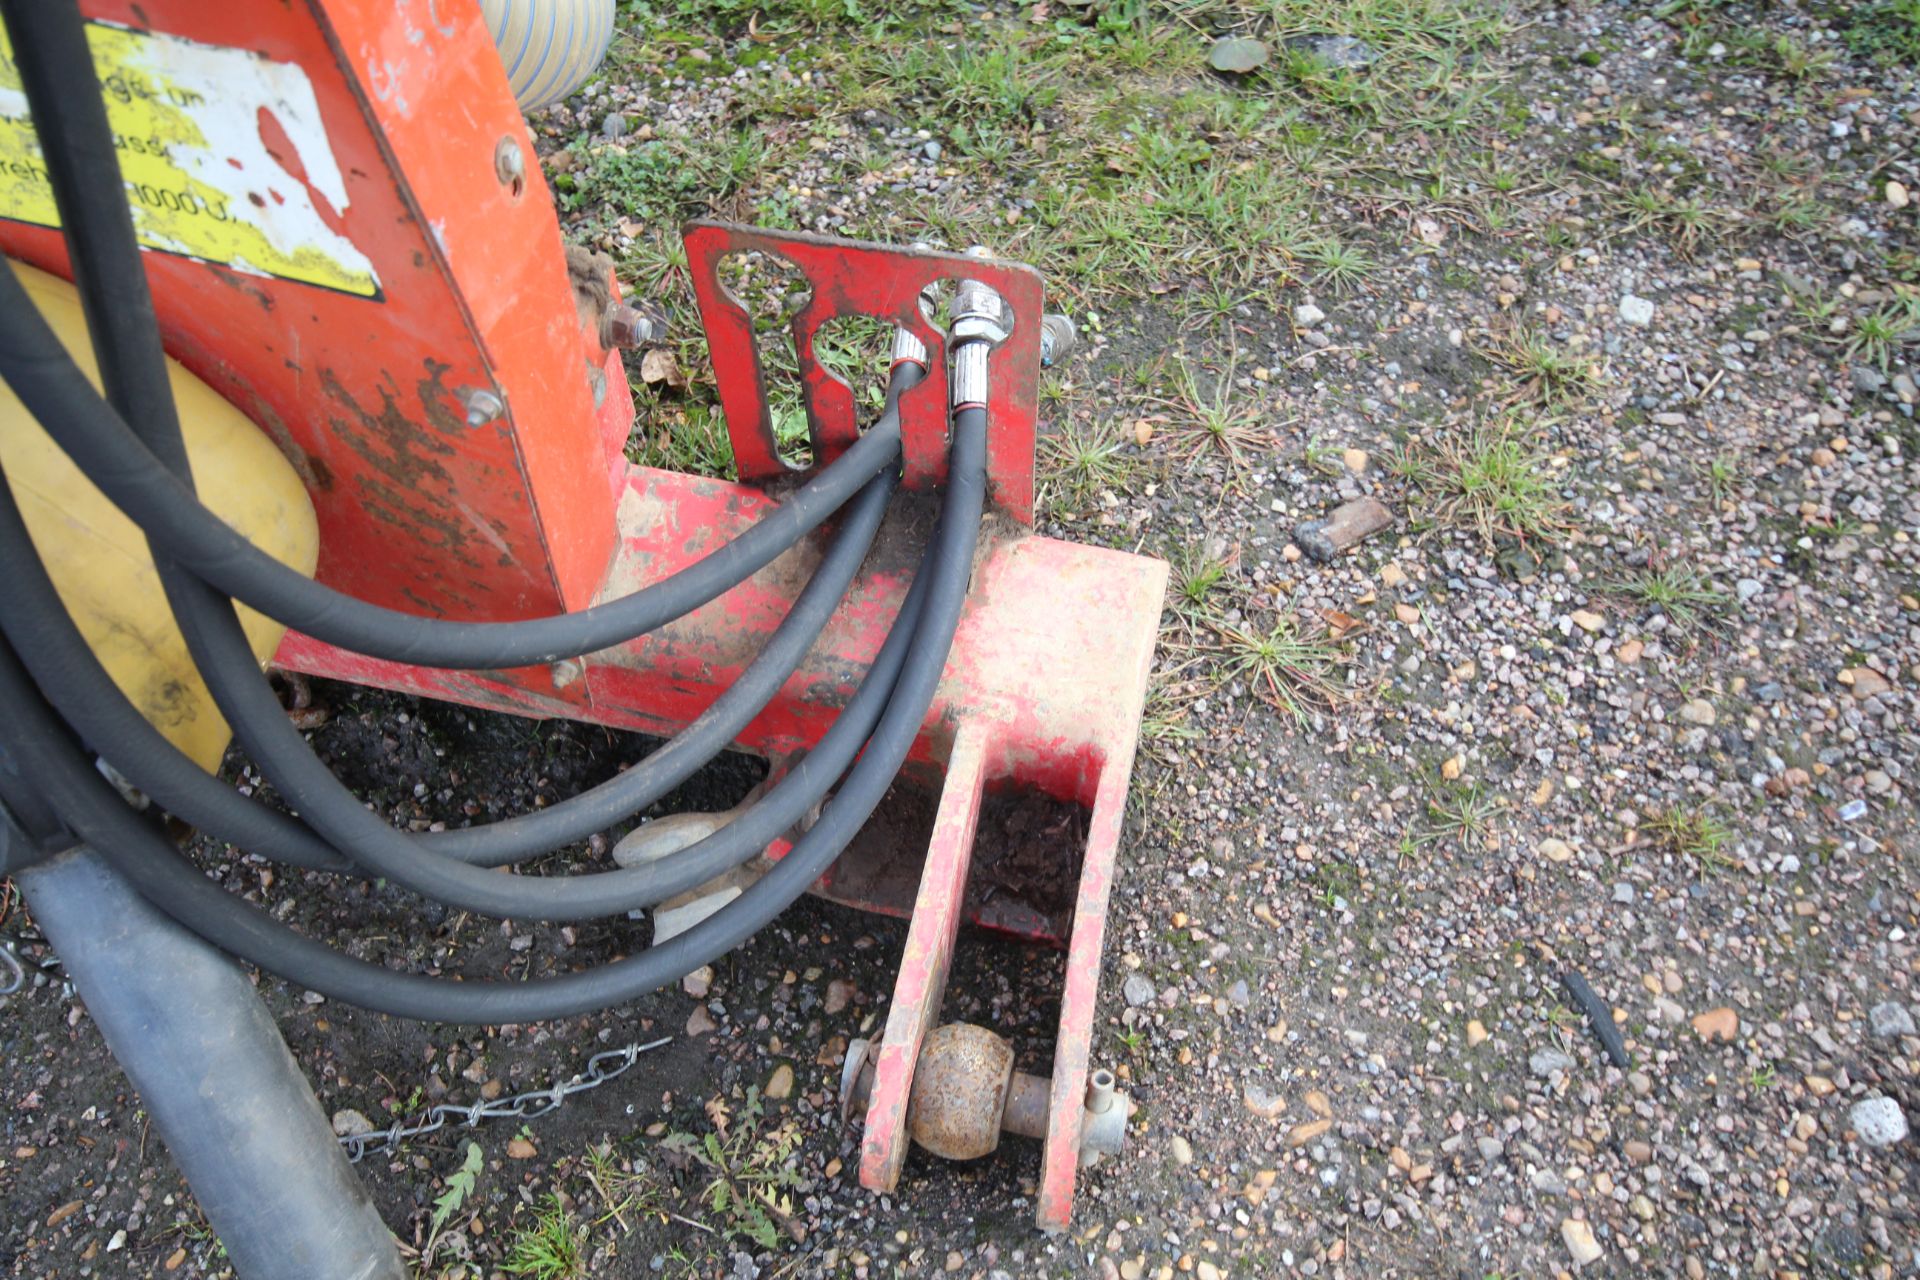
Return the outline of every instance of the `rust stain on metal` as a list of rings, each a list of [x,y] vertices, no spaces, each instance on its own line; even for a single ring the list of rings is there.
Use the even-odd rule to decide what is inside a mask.
[[[990,1154],[999,1144],[1002,1117],[1013,1075],[1014,1053],[1010,1042],[988,1029],[971,1024],[958,1023],[941,1026],[928,1033],[918,1059],[907,1119],[913,1140],[932,1153],[949,1159],[968,1160]]]
[[[309,490],[329,491],[333,486],[334,480],[331,470],[322,459],[309,455],[295,440],[285,422],[269,403],[257,394],[249,393],[250,416],[263,429],[300,476]]]

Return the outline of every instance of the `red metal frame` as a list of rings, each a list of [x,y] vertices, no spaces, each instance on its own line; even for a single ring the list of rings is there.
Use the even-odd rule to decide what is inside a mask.
[[[575,306],[553,207],[499,63],[472,0],[310,0],[305,4],[210,6],[191,0],[86,0],[92,18],[245,50],[301,69],[311,85],[347,194],[328,222],[372,262],[381,291],[371,299],[156,251],[146,257],[169,352],[258,420],[306,478],[321,523],[320,579],[369,600],[434,616],[505,620],[580,608],[673,572],[749,525],[776,500],[750,485],[630,466],[622,453],[634,412],[619,354],[605,352]],[[904,1153],[904,1104],[918,1041],[936,1019],[958,925],[979,798],[986,787],[1032,787],[1091,809],[1053,1067],[1053,1109],[1037,1215],[1043,1227],[1063,1228],[1070,1211],[1105,912],[1167,569],[1161,562],[1029,534],[1041,287],[1035,273],[1013,264],[705,225],[690,228],[687,245],[743,478],[786,474],[766,432],[750,326],[717,284],[720,258],[749,248],[782,256],[810,278],[813,299],[794,321],[820,457],[831,458],[855,432],[849,393],[810,359],[812,335],[828,317],[859,312],[910,325],[930,346],[936,375],[904,407],[908,490],[929,488],[942,479],[945,428],[939,344],[914,302],[925,284],[965,273],[992,283],[1013,305],[1016,328],[991,361],[990,519],[951,658],[912,758],[920,771],[945,770],[945,791],[917,893],[848,895],[867,908],[914,915],[867,1127],[862,1182],[891,1188]],[[375,661],[289,633],[276,660],[293,669],[533,716],[565,716],[664,735],[682,728],[736,677],[786,610],[820,556],[825,530],[718,600],[649,636],[587,657],[579,668],[452,673]],[[815,743],[867,669],[904,595],[935,500],[904,492],[845,602],[805,661],[738,743],[773,758]],[[57,231],[0,220],[0,251],[69,275]],[[303,158],[280,146],[278,171],[257,175],[263,197],[302,179]],[[469,426],[461,393],[491,389],[506,406],[495,420]],[[501,145],[523,149],[525,180],[503,183],[494,160]]]

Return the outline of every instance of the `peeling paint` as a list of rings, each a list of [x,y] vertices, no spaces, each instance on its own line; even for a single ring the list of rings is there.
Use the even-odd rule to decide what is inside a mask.
[[[86,31],[101,82],[137,233],[143,245],[259,276],[288,279],[367,297],[378,297],[380,284],[370,261],[345,234],[339,217],[348,205],[347,187],[328,139],[312,84],[303,68],[249,51],[93,22]],[[0,216],[46,226],[61,225],[37,141],[11,63],[11,49],[0,31],[0,176]]]

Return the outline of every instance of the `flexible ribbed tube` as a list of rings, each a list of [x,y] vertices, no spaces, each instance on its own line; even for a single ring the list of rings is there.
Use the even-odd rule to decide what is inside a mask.
[[[553,104],[577,91],[592,75],[608,51],[614,28],[615,0],[481,0],[482,14],[505,67],[516,102],[525,113]]]

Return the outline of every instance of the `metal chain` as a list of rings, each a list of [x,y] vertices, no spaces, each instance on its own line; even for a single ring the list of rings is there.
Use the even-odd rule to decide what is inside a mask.
[[[595,1054],[589,1059],[585,1071],[547,1088],[465,1106],[444,1103],[429,1108],[424,1119],[410,1126],[397,1121],[386,1130],[341,1136],[339,1140],[351,1162],[357,1163],[374,1147],[391,1154],[401,1141],[440,1130],[455,1120],[471,1128],[483,1120],[500,1118],[535,1119],[557,1109],[570,1096],[598,1088],[627,1072],[642,1054],[671,1043],[671,1036],[645,1044],[636,1044]]]
[[[25,984],[25,972],[22,964],[14,954],[11,945],[0,945],[0,961],[11,971],[11,977],[5,986],[0,986],[0,996],[10,995],[22,989]]]

